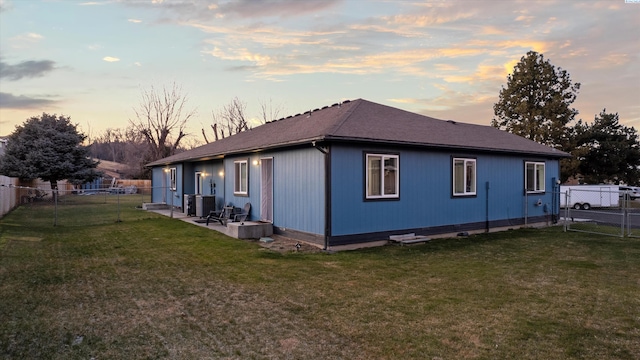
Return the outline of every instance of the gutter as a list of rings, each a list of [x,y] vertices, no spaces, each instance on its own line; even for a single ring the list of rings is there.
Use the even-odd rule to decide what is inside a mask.
[[[325,147],[318,147],[316,141],[312,141],[311,145],[316,149],[325,155],[325,216],[324,223],[325,221],[324,232],[324,245],[323,250],[328,250],[329,244],[329,239],[331,235],[331,167],[331,159],[330,148],[327,144]]]
[[[181,162],[193,162],[214,159],[221,159],[226,156],[251,152],[265,151],[275,149],[292,146],[298,146],[306,144],[311,141],[312,145],[317,148],[314,143],[322,141],[333,141],[355,143],[367,143],[398,146],[407,146],[425,149],[481,152],[494,154],[539,156],[549,158],[569,158],[573,155],[549,147],[549,151],[526,150],[485,147],[478,147],[450,144],[442,144],[392,140],[384,140],[373,138],[329,135],[325,134],[305,138],[296,140],[283,141],[262,146],[246,147],[240,147],[225,151],[208,153],[193,157],[187,156],[183,156],[183,153],[178,154],[146,164],[145,167],[164,166]]]
[[[461,145],[429,143],[407,141],[389,140],[384,140],[372,138],[365,138],[342,136],[325,136],[323,140],[330,141],[353,143],[366,143],[387,145],[394,146],[402,146],[413,147],[430,150],[441,150],[470,151],[494,154],[496,153],[508,155],[520,155],[538,156],[550,158],[569,158],[573,156],[568,153],[546,146],[551,150],[545,151],[510,149],[487,147],[477,147]]]

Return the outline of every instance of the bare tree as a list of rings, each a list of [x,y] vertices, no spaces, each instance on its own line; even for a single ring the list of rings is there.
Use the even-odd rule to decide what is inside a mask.
[[[214,135],[214,140],[218,140],[250,129],[249,119],[246,114],[246,103],[235,97],[231,102],[218,111],[211,111],[211,117],[212,121],[210,125]],[[269,121],[276,119],[281,111],[281,106],[274,106],[270,98],[269,101],[260,101],[260,115],[257,117],[261,124],[265,124]],[[202,127],[202,134],[206,143],[209,143],[209,141],[206,130]]]
[[[213,110],[211,113],[212,118],[212,122],[211,127],[213,131],[214,135],[216,141],[224,137],[224,134],[222,129],[219,130],[218,128],[222,123],[222,110],[217,113]],[[204,133],[204,128],[203,130],[203,135]],[[206,141],[206,136],[205,139]]]
[[[226,126],[227,137],[237,133],[248,130],[249,128],[246,116],[246,103],[241,101],[236,97],[227,105],[223,108],[222,117],[223,122]]]
[[[151,153],[148,151],[149,147],[145,137],[136,129],[131,125],[125,129],[115,128],[108,128],[100,135],[96,137],[90,145],[90,149],[93,157],[102,160],[107,160],[127,165],[126,169],[121,169],[121,175],[126,178],[149,178],[149,171],[143,166],[147,163],[151,161],[149,157]]]
[[[215,140],[227,137],[243,131],[249,130],[249,124],[246,115],[246,103],[235,97],[232,101],[217,112],[212,110],[212,124],[210,125],[213,131]],[[209,142],[203,127],[202,132],[205,142]]]
[[[96,141],[103,143],[109,152],[109,159],[114,162],[118,162],[122,161],[123,157],[123,135],[121,129],[116,129],[108,128],[104,131],[103,135],[97,138]]]
[[[196,111],[187,109],[186,104],[188,100],[187,96],[182,94],[182,89],[174,83],[168,90],[165,86],[161,92],[152,87],[148,90],[142,90],[140,104],[135,110],[136,120],[128,120],[135,130],[143,135],[149,150],[149,160],[154,161],[174,154],[178,148],[182,139],[187,135],[185,131],[187,121],[195,115]]]
[[[145,136],[138,131],[133,126],[129,126],[125,131],[124,135],[124,142],[125,146],[124,151],[124,158],[123,162],[128,165],[128,172],[127,177],[134,178],[146,179],[150,178],[150,169],[144,167],[145,164],[153,160],[149,159],[150,153],[147,151],[148,147]]]
[[[282,110],[282,106],[280,105],[274,107],[271,97],[268,102],[264,100],[259,100],[260,106],[260,119],[262,124],[265,124],[270,121],[277,120]]]

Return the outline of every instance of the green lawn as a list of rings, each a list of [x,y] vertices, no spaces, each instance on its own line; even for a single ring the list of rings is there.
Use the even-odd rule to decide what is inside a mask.
[[[54,208],[48,203],[21,207],[0,220],[0,358],[95,359],[171,358],[188,359],[220,358],[241,359],[640,359],[640,240],[576,233],[563,233],[560,228],[532,229],[433,241],[419,246],[393,246],[332,254],[318,253],[274,253],[253,242],[228,238],[211,230],[136,209],[136,199],[121,199],[119,223],[114,201],[96,202],[88,205],[68,203],[58,209],[59,226],[53,226]]]

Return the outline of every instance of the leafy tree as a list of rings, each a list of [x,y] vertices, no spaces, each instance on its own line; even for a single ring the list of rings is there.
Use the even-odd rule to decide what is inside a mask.
[[[585,126],[581,134],[577,139],[578,147],[583,153],[578,156],[580,161],[579,172],[584,176],[585,182],[594,184],[606,182],[624,183],[637,185],[640,179],[640,145],[637,132],[633,127],[628,127],[620,124],[618,114],[607,113],[605,108],[600,114],[595,116],[594,122],[589,126]]]
[[[513,74],[507,76],[507,86],[501,89],[498,102],[494,106],[495,117],[492,121],[492,126],[497,127],[540,143],[562,149],[568,145],[567,126],[579,112],[570,106],[575,100],[581,83],[572,83],[569,75],[566,71],[554,66],[540,54],[534,51],[529,51],[514,68]]]
[[[17,126],[15,131],[9,136],[4,155],[0,159],[0,173],[7,176],[16,177],[27,180],[39,178],[50,183],[55,196],[57,192],[57,181],[65,179],[76,184],[90,181],[101,175],[95,170],[98,163],[90,158],[88,150],[82,144],[87,136],[77,131],[77,125],[70,123],[70,117],[51,115],[44,113],[39,117],[30,117],[22,126]]]
[[[181,140],[188,134],[185,133],[187,121],[195,115],[195,110],[187,109],[188,96],[182,94],[181,88],[174,83],[170,89],[163,88],[161,92],[152,87],[148,90],[143,90],[139,106],[134,108],[136,119],[129,122],[138,133],[142,134],[148,146],[149,153],[147,157],[151,162],[175,154],[180,145]]]

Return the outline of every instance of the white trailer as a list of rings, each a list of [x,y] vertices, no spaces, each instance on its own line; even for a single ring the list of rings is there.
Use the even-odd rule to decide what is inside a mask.
[[[562,185],[560,188],[560,207],[570,207],[577,209],[588,210],[595,207],[618,207],[620,203],[620,190],[618,185]]]

